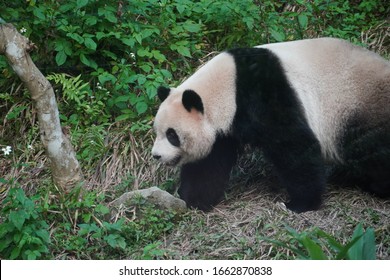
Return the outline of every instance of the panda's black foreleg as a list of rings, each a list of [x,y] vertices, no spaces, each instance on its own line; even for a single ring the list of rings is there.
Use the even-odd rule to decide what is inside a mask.
[[[184,165],[181,169],[180,179],[181,183],[178,192],[181,198],[186,202],[188,207],[198,208],[198,209],[207,211],[217,204],[222,198],[225,190],[228,184],[231,170],[237,159],[237,143],[232,137],[218,136],[209,155],[205,158],[195,162]]]
[[[321,206],[322,200],[322,195],[324,191],[326,179],[325,174],[325,168],[319,143],[311,134],[296,132],[298,137],[290,137],[286,139],[276,137],[274,140],[264,147],[264,154],[273,164],[278,177],[282,185],[286,187],[289,195],[290,201],[286,204],[287,208],[298,213],[312,210],[316,210]]]

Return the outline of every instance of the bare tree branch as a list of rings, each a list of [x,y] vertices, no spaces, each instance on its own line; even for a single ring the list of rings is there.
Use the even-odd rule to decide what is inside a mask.
[[[0,24],[0,54],[5,55],[13,69],[26,86],[30,93],[37,112],[40,128],[41,139],[46,150],[46,154],[50,160],[53,180],[55,184],[64,189],[69,189],[82,180],[82,176],[79,164],[75,156],[74,150],[67,136],[63,134],[60,123],[57,104],[52,86],[35,65],[31,59],[29,52],[35,47],[33,43],[19,33],[12,24]]]

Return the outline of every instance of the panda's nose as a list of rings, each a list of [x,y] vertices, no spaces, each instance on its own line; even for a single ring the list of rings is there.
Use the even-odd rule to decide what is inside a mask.
[[[154,154],[153,157],[154,159],[158,160],[162,157],[160,155]]]

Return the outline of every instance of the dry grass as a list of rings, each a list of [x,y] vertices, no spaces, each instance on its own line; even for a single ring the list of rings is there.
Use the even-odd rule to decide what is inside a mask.
[[[334,236],[345,245],[349,240],[356,225],[361,222],[367,227],[373,227],[376,231],[377,255],[378,259],[390,259],[390,202],[378,199],[354,189],[339,189],[331,188],[326,195],[324,205],[320,210],[297,214],[286,209],[283,203],[285,196],[275,192],[271,185],[275,184],[263,179],[263,181],[243,192],[233,190],[229,193],[229,197],[209,213],[192,211],[182,223],[169,235],[165,237],[164,242],[161,248],[166,251],[166,257],[174,259],[286,259],[292,257],[291,252],[282,248],[276,248],[271,244],[263,239],[263,237],[283,241],[288,241],[285,226],[289,226],[299,231],[307,231],[317,227]]]
[[[369,49],[385,56],[388,56],[390,53],[390,17],[389,19],[377,25],[372,27],[366,32],[362,32],[361,36],[361,40],[363,44],[367,45]]]

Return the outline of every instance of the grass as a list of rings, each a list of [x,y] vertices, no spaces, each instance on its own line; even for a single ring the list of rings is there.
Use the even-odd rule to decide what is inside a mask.
[[[317,227],[333,236],[342,244],[347,244],[350,240],[356,225],[362,222],[365,227],[371,227],[375,229],[376,241],[377,246],[376,255],[378,259],[390,259],[390,202],[378,199],[354,189],[338,189],[330,188],[326,196],[324,205],[320,210],[301,214],[297,214],[287,210],[281,202],[282,196],[274,193],[272,187],[273,183],[265,181],[257,185],[251,186],[245,192],[231,191],[227,200],[210,213],[192,212],[180,223],[170,235],[165,237],[165,241],[160,248],[165,251],[165,257],[169,259],[183,258],[188,259],[293,259],[297,256],[289,249],[277,246],[266,239],[277,240],[288,243],[292,239],[287,230],[287,226],[293,228],[297,231],[310,231]]]

